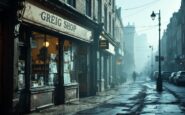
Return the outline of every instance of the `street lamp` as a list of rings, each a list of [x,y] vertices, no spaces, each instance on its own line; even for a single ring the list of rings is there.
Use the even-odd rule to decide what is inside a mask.
[[[161,27],[160,29],[161,23],[161,18],[160,9],[158,13],[154,13],[154,10],[151,15],[152,20],[156,19],[155,18],[157,14],[158,16],[159,25],[158,23],[159,27],[159,47],[158,45],[159,49],[158,50],[159,54],[158,58],[159,64],[159,69],[158,67],[159,71],[158,69],[158,75],[156,85],[156,90],[159,92],[163,91],[162,90],[162,84],[161,69],[161,50],[160,37]]]

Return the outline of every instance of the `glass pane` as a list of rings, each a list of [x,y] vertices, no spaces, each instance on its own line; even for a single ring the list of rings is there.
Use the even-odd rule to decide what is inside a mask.
[[[20,70],[19,69],[18,80],[18,88],[19,90],[24,88],[25,84],[23,83],[25,83],[24,79],[25,81],[24,76],[24,71]],[[19,68],[23,69],[24,65],[25,67],[24,61],[19,61]]]
[[[20,90],[24,88],[25,86],[25,54],[24,56],[25,52],[25,47],[21,46],[19,46],[19,53],[18,68],[18,89]]]
[[[58,71],[57,66],[58,45],[58,39],[52,36],[47,35],[38,33],[37,32],[33,32],[32,37],[32,43],[31,48],[32,46],[32,87],[39,87],[43,86],[54,85],[54,80],[57,76]]]
[[[75,74],[75,70],[77,70],[73,68],[75,68],[74,57],[75,54],[74,53],[76,52],[76,48],[75,44],[70,41],[66,40],[64,42],[64,49],[63,47],[64,53],[64,84],[76,83],[77,81]]]
[[[51,36],[48,35],[47,37],[47,41],[49,42],[48,50],[48,54],[49,58],[48,56],[49,68],[49,72],[48,81],[48,85],[54,85],[54,79],[57,78],[58,74],[57,75],[58,71],[58,38]]]

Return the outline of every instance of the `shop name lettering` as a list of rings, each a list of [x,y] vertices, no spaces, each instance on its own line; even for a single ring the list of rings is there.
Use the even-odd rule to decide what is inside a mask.
[[[61,18],[57,17],[54,15],[44,12],[41,13],[41,18],[42,20],[55,25],[61,27],[62,27],[62,21],[63,23],[63,27],[71,31],[75,32],[76,28],[76,25],[73,24],[65,20],[63,21]]]

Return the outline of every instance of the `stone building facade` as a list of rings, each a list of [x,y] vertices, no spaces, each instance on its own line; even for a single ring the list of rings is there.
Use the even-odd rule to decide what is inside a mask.
[[[185,37],[184,26],[185,21],[184,12],[185,7],[184,6],[184,1],[182,0],[181,5],[181,6],[178,12],[175,12],[171,18],[166,30],[163,36],[162,41],[164,41],[162,47],[166,47],[165,46],[167,47],[162,49],[166,49],[165,58],[162,70],[173,71],[180,71],[185,69],[185,60],[184,62],[185,56],[185,52],[184,48],[185,44],[184,45]]]
[[[115,0],[87,0],[83,1],[75,0],[59,0],[55,1],[49,0],[19,0],[12,2],[7,2],[4,0],[6,2],[0,3],[1,20],[0,21],[0,64],[1,86],[0,93],[2,94],[1,105],[5,107],[4,110],[9,113],[26,113],[34,111],[38,109],[55,105],[65,104],[71,101],[77,101],[82,97],[95,95],[99,92],[109,89],[113,86],[118,85],[118,82],[113,82],[113,78],[119,78],[118,71],[114,71],[115,68],[119,68],[119,64],[116,64],[120,55],[123,56],[123,49],[122,42],[123,34],[117,35],[115,28],[118,24],[122,24],[119,14],[116,14]],[[12,6],[11,8],[7,6],[6,5]],[[13,16],[14,21],[11,21]],[[4,13],[11,11],[11,13]],[[120,33],[122,28],[120,27]]]

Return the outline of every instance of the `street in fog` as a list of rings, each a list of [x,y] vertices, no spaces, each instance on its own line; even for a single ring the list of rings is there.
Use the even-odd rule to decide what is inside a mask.
[[[184,103],[184,97],[183,93],[185,93],[185,88],[176,86],[175,85],[164,82],[163,92],[160,93],[156,91],[156,83],[155,81],[147,80],[144,78],[137,78],[136,82],[132,81],[128,82],[113,90],[108,91],[105,93],[98,96],[93,97],[89,98],[84,98],[77,103],[77,102],[70,103],[70,104],[57,107],[51,108],[47,110],[40,111],[39,113],[33,113],[29,115],[39,115],[43,114],[52,115],[64,115],[62,114],[69,115],[149,115],[153,114],[158,115],[183,115],[185,114]]]
[[[173,93],[169,92],[164,86],[164,91],[161,93],[157,93],[155,87],[155,83],[150,81],[142,81],[138,81],[136,82],[131,84],[128,88],[124,89],[120,89],[118,90],[119,94],[113,98],[109,100],[97,107],[76,113],[78,115],[88,115],[86,114],[93,115],[126,115],[124,114],[131,115],[135,115],[139,114],[146,115],[154,114],[156,115],[160,114],[167,115],[165,114],[172,115],[184,115],[185,111],[184,113],[180,104],[179,99],[174,96]],[[185,92],[185,88],[183,91]]]
[[[131,115],[149,115],[153,114],[158,115],[180,115],[185,114],[185,14],[185,0],[87,0],[0,0],[0,103],[1,107],[0,110],[3,115],[22,115],[26,114],[35,115]]]
[[[146,87],[140,84],[143,84],[143,82],[135,82],[137,83],[132,83],[127,87],[123,87],[117,90],[117,92],[118,94],[114,96],[114,97],[107,101],[94,108],[83,111],[78,112],[75,114],[80,115],[108,115],[125,114],[132,114],[130,113],[134,114],[136,112],[140,111],[142,108],[143,102],[145,97]]]

